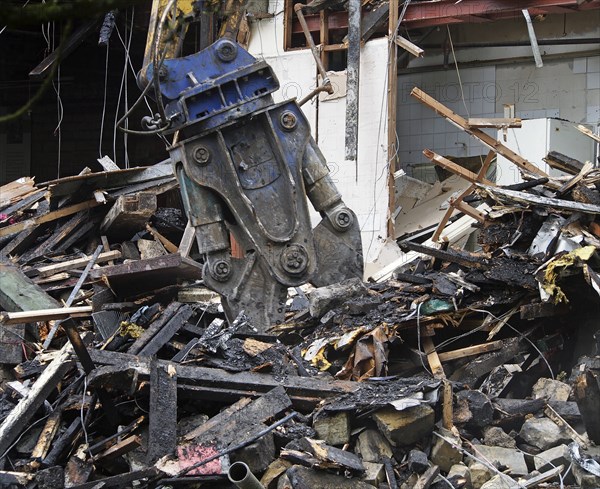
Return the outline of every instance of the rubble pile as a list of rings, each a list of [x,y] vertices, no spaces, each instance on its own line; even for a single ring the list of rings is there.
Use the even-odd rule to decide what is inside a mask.
[[[316,289],[292,289],[286,321],[259,335],[242,313],[229,325],[217,296],[202,285],[202,267],[194,259],[193,236],[182,217],[169,164],[148,168],[87,173],[36,186],[28,179],[2,189],[0,328],[0,486],[52,488],[164,487],[367,488],[469,488],[600,487],[600,327],[600,173],[589,166],[569,171],[570,176],[528,180],[516,190],[479,184],[464,201],[489,211],[468,225],[481,251],[404,239],[399,244],[407,255],[379,279],[364,283],[357,279]]]

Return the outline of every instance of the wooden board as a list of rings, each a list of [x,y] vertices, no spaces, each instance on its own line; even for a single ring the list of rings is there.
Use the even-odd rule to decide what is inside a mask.
[[[323,380],[313,377],[288,377],[284,379],[263,373],[248,372],[232,373],[220,369],[183,365],[159,360],[159,364],[175,365],[178,379],[178,390],[197,398],[232,401],[247,396],[258,397],[281,385],[285,388],[288,395],[297,406],[314,406],[324,398],[356,391],[362,385],[357,382],[333,380]],[[89,383],[102,382],[102,377],[107,376],[108,383],[117,372],[124,372],[131,368],[136,371],[140,379],[147,380],[150,375],[150,359],[127,354],[100,350],[90,350],[90,354],[95,364],[107,366],[97,368],[90,376]]]
[[[63,217],[71,215],[81,211],[87,209],[101,205],[94,199],[86,201],[56,210],[35,218],[22,221],[0,229],[0,237],[3,237],[18,233],[28,228],[39,226],[41,224],[59,219]]]
[[[64,377],[65,374],[74,364],[72,357],[73,350],[68,342],[56,357],[46,368],[33,385],[27,395],[21,399],[17,405],[3,421],[0,427],[0,455],[5,452],[27,426],[28,422],[50,394]]]
[[[92,311],[92,306],[80,306],[78,307],[69,307],[16,312],[0,312],[0,324],[7,325],[51,320],[56,319],[65,319],[65,318],[78,316],[78,317],[91,315]]]
[[[47,277],[67,270],[71,270],[83,267],[87,265],[91,258],[91,256],[89,257],[76,259],[40,267],[36,269],[40,277]],[[121,257],[121,252],[117,250],[101,253],[96,260],[96,263],[101,263],[117,259]]]
[[[119,296],[128,297],[145,292],[176,284],[184,280],[198,280],[202,278],[202,265],[188,258],[182,257],[176,253],[166,256],[144,260],[139,260],[110,267],[104,267],[96,269],[91,272],[91,277],[95,279],[106,277],[113,291]]]

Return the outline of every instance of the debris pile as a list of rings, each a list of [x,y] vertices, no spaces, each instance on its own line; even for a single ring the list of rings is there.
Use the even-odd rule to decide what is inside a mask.
[[[441,241],[458,227],[475,234],[481,251],[470,252],[452,245],[402,238],[404,256],[365,283],[353,280],[317,289],[299,288],[291,291],[286,321],[259,335],[242,314],[228,325],[217,296],[202,285],[202,265],[193,260],[193,233],[182,219],[179,202],[169,193],[177,186],[168,163],[151,168],[89,173],[36,187],[27,179],[2,189],[0,328],[0,483],[1,487],[77,488],[140,487],[391,488],[467,488],[600,487],[600,337],[598,321],[600,310],[600,173],[590,165],[572,166],[562,165],[570,175],[559,177],[532,175],[515,190],[476,181],[459,200],[478,211],[439,226]],[[549,155],[549,161],[568,161],[560,155]]]

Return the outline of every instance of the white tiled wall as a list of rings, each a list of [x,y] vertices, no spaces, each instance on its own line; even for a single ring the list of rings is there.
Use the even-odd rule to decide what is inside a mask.
[[[600,56],[545,61],[544,67],[537,69],[533,63],[492,66],[460,70],[464,96],[464,104],[456,71],[452,69],[399,76],[398,111],[398,133],[401,165],[411,174],[419,177],[418,171],[427,160],[422,154],[422,149],[427,148],[445,156],[456,157],[473,156],[487,153],[487,149],[476,140],[457,128],[409,95],[412,87],[417,86],[463,117],[503,117],[503,104],[515,104],[516,116],[525,119],[549,117],[561,118],[577,123],[600,124]],[[495,130],[489,133],[495,136]]]
[[[400,154],[399,155],[402,165],[424,163],[428,161],[421,153],[424,148],[430,149],[440,154],[459,157],[477,155],[482,153],[481,145],[411,96],[410,92],[414,86],[418,87],[463,117],[494,117],[496,112],[495,93],[495,67],[464,69],[459,72],[462,83],[462,90],[455,70],[437,71],[427,73],[399,76],[398,111],[397,115]]]

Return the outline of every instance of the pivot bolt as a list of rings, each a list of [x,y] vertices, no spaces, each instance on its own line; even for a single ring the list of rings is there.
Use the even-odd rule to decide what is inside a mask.
[[[160,81],[164,81],[167,77],[168,76],[168,72],[167,68],[163,66],[164,67],[160,67],[158,73],[158,77]]]
[[[210,158],[210,153],[209,149],[204,146],[201,145],[196,147],[193,151],[193,157],[195,161],[199,164],[206,164],[209,162]]]
[[[216,280],[221,281],[226,281],[229,277],[231,273],[231,269],[230,265],[227,261],[223,260],[218,260],[213,264],[212,269],[212,275]]]
[[[354,217],[351,213],[347,208],[343,208],[335,212],[332,217],[331,222],[334,228],[339,231],[342,232],[346,231],[353,223]]]
[[[308,255],[304,247],[296,244],[293,244],[286,247],[286,248],[281,255],[281,265],[286,272],[292,275],[298,275],[303,273],[306,269],[308,265]]]
[[[346,227],[351,224],[351,216],[346,212],[340,212],[336,217],[336,221],[338,225],[345,228]]]
[[[280,118],[280,122],[282,126],[285,130],[290,131],[294,129],[296,127],[297,123],[297,118],[295,114],[290,111],[286,111],[281,114]]]
[[[231,41],[227,39],[221,40],[216,48],[217,55],[221,61],[225,62],[229,62],[235,59],[237,55],[237,45]]]

